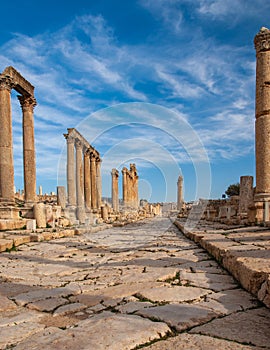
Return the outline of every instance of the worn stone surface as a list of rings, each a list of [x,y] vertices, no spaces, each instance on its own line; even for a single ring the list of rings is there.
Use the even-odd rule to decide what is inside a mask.
[[[214,320],[208,324],[196,327],[190,333],[197,333],[221,338],[242,343],[247,343],[251,345],[265,347],[270,347],[269,339],[270,317],[269,310],[263,307],[253,310],[249,310],[245,312],[241,312],[227,316],[223,318]]]
[[[256,349],[252,346],[243,345],[229,341],[201,335],[182,334],[176,337],[171,338],[162,342],[158,342],[154,344],[147,347],[147,350],[174,350],[178,349],[199,350],[215,350],[219,349],[226,350],[246,350],[251,349],[249,350]]]
[[[122,349],[147,348],[152,343],[151,347],[158,346],[162,349],[184,348],[185,341],[191,348],[206,349],[216,348],[233,349],[249,349],[248,342],[252,339],[255,349],[262,345],[253,335],[234,338],[229,336],[231,327],[241,333],[241,326],[247,334],[252,323],[254,335],[264,329],[264,348],[270,348],[270,335],[264,328],[270,315],[270,310],[262,308],[255,298],[241,289],[235,280],[202,248],[182,235],[168,218],[157,218],[126,226],[110,228],[97,232],[87,232],[74,236],[74,229],[69,237],[54,236],[52,240],[32,242],[19,246],[17,250],[1,254],[0,301],[0,330],[1,350],[11,345],[16,349]],[[260,298],[267,298],[268,279],[260,287]],[[224,324],[222,336],[217,335],[221,320]],[[258,313],[263,310],[264,320]],[[47,232],[52,236],[56,232]],[[251,323],[252,318],[256,321]]]
[[[183,331],[201,323],[204,323],[209,321],[217,315],[211,310],[202,307],[195,304],[194,305],[186,304],[168,304],[170,305],[159,306],[152,308],[141,310],[135,313],[142,316],[161,321],[165,322],[179,331]]]

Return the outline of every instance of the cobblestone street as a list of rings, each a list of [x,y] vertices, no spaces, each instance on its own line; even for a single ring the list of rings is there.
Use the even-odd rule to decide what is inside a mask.
[[[194,349],[270,349],[270,310],[242,288],[207,252],[192,241],[186,238],[168,218],[156,218],[121,227],[110,228],[100,232],[42,242],[29,243],[19,246],[16,251],[1,253],[0,258],[1,275],[0,294],[0,349],[59,349],[119,350],[144,348],[157,350]]]

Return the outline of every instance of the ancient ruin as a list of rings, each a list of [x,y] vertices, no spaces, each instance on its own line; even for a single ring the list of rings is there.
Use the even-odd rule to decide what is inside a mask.
[[[139,205],[138,186],[138,182],[139,176],[138,178],[137,170],[135,164],[130,164],[130,169],[128,170],[125,166],[122,170],[122,174],[123,198],[123,205],[128,208],[128,207],[132,208],[137,209]]]
[[[263,27],[257,35],[255,36],[254,43],[256,51],[256,108],[255,115],[256,119],[255,126],[255,137],[256,159],[256,190],[255,194],[256,220],[258,222],[264,221],[264,216],[270,217],[268,212],[265,216],[264,214],[264,208],[269,207],[268,203],[270,199],[270,178],[269,174],[270,170],[270,141],[269,137],[270,129],[270,89],[269,91],[270,83],[270,30]]]
[[[178,177],[177,186],[177,210],[180,211],[181,211],[181,208],[182,210],[184,200],[183,199],[183,177],[181,176]]]
[[[0,132],[0,202],[7,204],[14,204],[14,174],[13,151],[12,123],[11,102],[11,90],[14,89],[20,94],[18,98],[22,108],[23,126],[23,137],[24,181],[24,195],[25,203],[32,204],[36,201],[36,171],[35,154],[34,131],[34,123],[33,112],[36,102],[34,95],[34,88],[20,73],[10,66],[3,71],[0,76],[0,121],[1,125]]]
[[[119,195],[118,188],[119,172],[118,170],[114,168],[111,173],[112,179],[112,195],[111,193],[112,201],[112,206],[114,211],[117,212],[119,211]]]
[[[102,202],[101,166],[101,159],[98,151],[93,148],[89,143],[75,128],[69,128],[68,133],[64,135],[66,139],[67,147],[67,191],[69,215],[72,219],[72,214],[76,213],[75,218],[81,223],[85,223],[87,214],[91,211],[97,214],[100,209]],[[76,154],[76,161],[75,158],[75,152]]]

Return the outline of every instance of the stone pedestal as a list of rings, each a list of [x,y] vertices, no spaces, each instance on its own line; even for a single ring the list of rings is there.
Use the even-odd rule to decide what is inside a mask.
[[[46,228],[46,208],[44,204],[45,203],[36,203],[33,208],[34,216],[38,228]]]

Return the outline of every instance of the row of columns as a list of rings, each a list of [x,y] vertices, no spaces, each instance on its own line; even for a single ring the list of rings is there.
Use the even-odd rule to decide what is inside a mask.
[[[14,173],[13,150],[12,122],[11,101],[11,90],[16,87],[13,80],[10,76],[1,73],[0,78],[0,161],[0,202],[11,204],[13,204],[15,200],[14,195]],[[34,132],[34,123],[33,110],[36,105],[36,101],[34,97],[27,94],[17,96],[21,105],[23,117],[23,142],[24,176],[24,184],[25,202],[29,204],[36,202],[36,168],[35,155]]]
[[[68,205],[72,207],[77,207],[77,217],[80,222],[84,222],[85,211],[96,210],[101,207],[102,199],[101,170],[101,160],[98,152],[88,144],[85,144],[81,139],[81,137],[76,137],[76,133],[74,131],[68,134],[64,134],[67,144],[67,181]],[[76,159],[74,158],[76,153]]]

